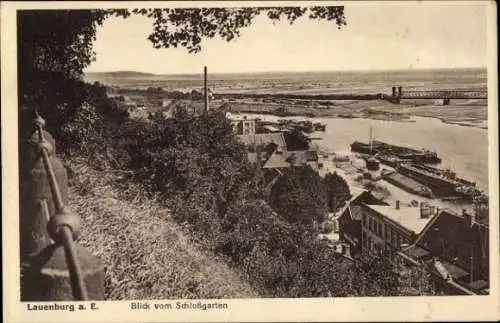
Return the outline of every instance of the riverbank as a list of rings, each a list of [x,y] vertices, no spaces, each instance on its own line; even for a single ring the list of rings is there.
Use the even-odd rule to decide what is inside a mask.
[[[251,102],[247,100],[229,102],[232,112],[272,115],[283,117],[340,118],[341,119],[367,119],[400,122],[414,122],[412,116],[421,117],[434,118],[439,120],[443,123],[483,129],[488,129],[487,120],[487,105],[472,105],[458,104],[446,106],[433,105],[433,104],[417,106],[413,103],[408,102],[396,105],[382,100],[358,101],[353,100],[349,101],[331,101],[328,106],[301,105],[283,104],[275,103]]]
[[[426,149],[437,152],[440,158],[442,158],[441,167],[453,169],[461,177],[478,183],[480,189],[487,190],[489,181],[488,170],[488,131],[475,127],[468,127],[449,124],[441,122],[438,118],[418,117],[412,117],[413,123],[395,122],[355,118],[350,119],[329,117],[310,118],[297,116],[287,117],[281,117],[273,115],[257,114],[244,114],[253,118],[259,118],[265,121],[276,122],[281,119],[307,120],[314,123],[318,122],[326,125],[326,131],[313,133],[313,137],[321,137],[313,142],[326,151],[333,152],[343,155],[351,151],[350,144],[356,141],[368,142],[370,128],[373,128],[373,135],[377,140],[397,145],[419,149]]]
[[[314,117],[319,118],[323,117],[351,119],[368,119],[392,121],[403,122],[414,122],[409,114],[396,113],[389,111],[378,111],[367,105],[368,101],[349,101],[340,105],[336,105],[339,103],[332,102],[333,105],[325,106],[295,105],[287,105],[275,103],[266,103],[242,101],[230,102],[231,112],[247,113],[269,115],[273,115],[281,117]]]

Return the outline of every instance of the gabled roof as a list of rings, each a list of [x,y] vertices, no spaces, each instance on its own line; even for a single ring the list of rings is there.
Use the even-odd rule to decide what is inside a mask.
[[[427,230],[417,239],[416,244],[420,247],[427,249],[445,259],[453,262],[464,268],[469,268],[472,255],[473,252],[477,262],[479,257],[489,259],[488,237],[489,237],[488,227],[477,223],[468,224],[464,216],[445,210],[438,215],[439,216]]]
[[[273,143],[277,144],[281,149],[286,149],[286,142],[282,133],[263,133],[259,134],[255,134],[239,135],[237,136],[241,142],[247,146],[252,146],[263,145],[267,146],[268,144]]]
[[[361,206],[357,205],[352,205],[348,207],[350,208],[349,209],[351,216],[352,219],[357,221],[361,221],[362,217],[362,213]]]
[[[341,216],[345,213],[345,211],[349,209],[349,208],[353,202],[358,200],[359,198],[365,194],[370,194],[367,190],[354,187],[352,187],[351,190],[352,195],[350,200],[346,202],[345,206],[344,206],[339,210],[337,214]],[[351,209],[349,213],[349,214],[353,220]]]
[[[473,222],[468,221],[465,215],[460,215],[448,210],[442,210],[428,225],[421,233],[413,244],[404,250],[403,252],[415,260],[419,259],[427,262],[432,261],[432,258],[438,258],[439,261],[453,279],[460,285],[462,285],[476,292],[481,292],[488,284],[487,280],[489,276],[489,252],[488,239],[489,235],[487,226]],[[474,268],[473,282],[470,281],[471,268]]]
[[[313,150],[307,151],[284,151],[280,153],[276,152],[276,151],[271,155],[263,166],[263,168],[284,168],[301,166],[306,165],[311,162],[318,162],[318,157],[317,152]]]
[[[264,125],[263,128],[271,132],[281,132],[281,129],[278,128],[274,126],[270,125]]]

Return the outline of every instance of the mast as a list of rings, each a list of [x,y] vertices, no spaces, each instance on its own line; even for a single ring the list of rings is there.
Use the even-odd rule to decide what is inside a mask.
[[[207,66],[204,66],[204,103],[205,113],[207,113],[209,109],[208,102],[209,101],[208,96],[208,84],[207,70]]]
[[[372,126],[370,126],[369,143],[370,141],[370,155],[372,155],[372,147],[373,143],[372,138]]]

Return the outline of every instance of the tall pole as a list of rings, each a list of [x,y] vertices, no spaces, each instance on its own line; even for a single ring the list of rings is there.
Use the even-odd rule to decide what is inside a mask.
[[[205,112],[208,112],[209,107],[208,106],[208,94],[207,77],[207,66],[204,66],[204,102]]]
[[[372,155],[372,126],[370,126],[370,132],[369,136],[370,138],[369,137],[370,149],[370,155]]]

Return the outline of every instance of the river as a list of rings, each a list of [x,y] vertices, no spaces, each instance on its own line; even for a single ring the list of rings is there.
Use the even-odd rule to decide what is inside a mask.
[[[488,130],[479,128],[462,126],[444,123],[435,118],[412,117],[413,122],[401,122],[365,119],[320,118],[292,117],[283,118],[271,115],[244,114],[268,121],[275,121],[283,119],[309,120],[313,122],[320,122],[326,125],[326,132],[313,133],[315,137],[320,135],[321,139],[314,140],[323,150],[343,154],[350,152],[350,144],[356,140],[369,143],[369,137],[370,125],[373,130],[373,135],[376,140],[409,147],[430,149],[437,152],[442,159],[441,167],[449,168],[456,172],[458,176],[470,180],[475,181],[480,189],[487,190],[488,186]]]

